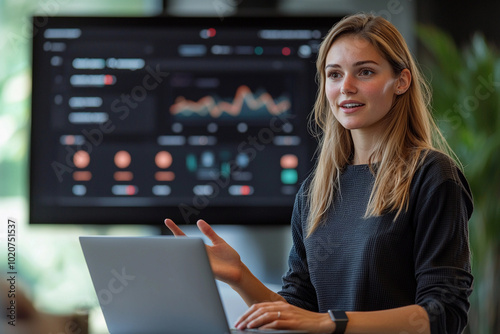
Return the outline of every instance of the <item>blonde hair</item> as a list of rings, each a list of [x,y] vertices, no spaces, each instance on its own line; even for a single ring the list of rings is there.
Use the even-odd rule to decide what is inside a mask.
[[[357,14],[344,18],[331,29],[321,44],[316,65],[317,69],[318,93],[310,123],[313,131],[319,138],[318,157],[307,194],[310,207],[307,236],[311,235],[324,221],[336,194],[340,192],[339,185],[339,177],[344,167],[349,164],[354,152],[354,146],[350,131],[344,128],[335,118],[326,98],[325,85],[326,76],[325,71],[327,53],[338,38],[348,34],[359,36],[371,43],[376,49],[390,64],[395,75],[399,75],[405,68],[410,71],[412,78],[409,88],[405,93],[396,96],[395,101],[387,115],[387,125],[369,160],[370,169],[375,175],[375,181],[364,217],[378,216],[391,211],[396,212],[396,217],[408,207],[410,185],[414,175],[428,149],[434,149],[446,152],[451,152],[429,111],[431,96],[429,88],[412,58],[405,40],[393,25],[383,18],[369,14]]]

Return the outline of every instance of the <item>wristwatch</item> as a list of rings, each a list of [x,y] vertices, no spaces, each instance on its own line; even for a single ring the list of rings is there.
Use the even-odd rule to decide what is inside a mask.
[[[336,324],[336,328],[333,334],[342,334],[344,333],[349,319],[344,311],[334,310],[328,310],[328,312],[332,320]]]

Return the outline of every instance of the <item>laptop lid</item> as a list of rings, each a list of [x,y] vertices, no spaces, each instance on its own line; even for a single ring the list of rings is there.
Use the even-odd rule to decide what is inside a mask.
[[[208,334],[225,334],[230,332],[223,307],[202,239],[189,237],[177,238],[168,236],[154,237],[81,236],[80,241],[92,280],[110,334],[164,333],[183,334],[203,333]]]

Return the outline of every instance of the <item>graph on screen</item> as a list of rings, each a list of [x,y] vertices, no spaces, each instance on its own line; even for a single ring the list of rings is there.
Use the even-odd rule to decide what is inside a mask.
[[[237,88],[233,98],[230,100],[222,99],[216,96],[209,95],[202,97],[197,101],[189,100],[182,96],[177,97],[174,104],[170,108],[171,115],[177,115],[181,117],[207,117],[211,118],[234,117],[246,118],[265,117],[269,115],[278,115],[289,111],[291,107],[291,102],[289,98],[285,96],[281,96],[274,98],[268,92],[261,89],[254,92],[246,85],[242,85]]]
[[[293,103],[291,97],[291,91],[287,77],[278,75],[270,80],[267,76],[264,80],[261,75],[245,75],[244,80],[232,73],[212,75],[208,74],[187,74],[181,73],[172,75],[170,88],[172,88],[171,94],[173,98],[168,113],[177,121],[191,122],[215,120],[232,122],[236,120],[241,121],[264,121],[280,115],[292,112]]]

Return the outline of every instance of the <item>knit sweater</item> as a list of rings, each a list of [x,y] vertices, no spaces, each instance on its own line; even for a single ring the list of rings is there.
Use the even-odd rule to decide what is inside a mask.
[[[289,257],[289,270],[284,276],[281,294],[289,303],[315,312],[326,312],[330,309],[349,311],[367,311],[388,309],[415,304],[421,305],[428,313],[431,325],[431,333],[461,333],[466,324],[472,281],[468,235],[468,221],[473,210],[472,197],[467,181],[455,164],[445,155],[431,150],[414,176],[410,189],[409,208],[394,221],[395,213],[391,212],[378,217],[363,218],[374,182],[374,177],[367,165],[348,165],[340,176],[340,187],[326,221],[310,237],[306,238],[306,222],[309,211],[306,194],[309,179],[305,181],[297,194],[292,217],[292,229],[293,245]],[[417,326],[422,326],[422,319],[408,319]]]

